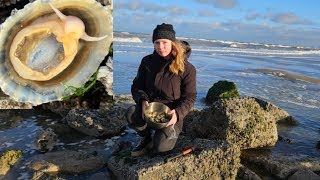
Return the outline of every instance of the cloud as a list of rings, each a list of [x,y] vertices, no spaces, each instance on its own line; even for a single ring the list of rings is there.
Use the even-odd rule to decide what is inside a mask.
[[[205,9],[200,9],[202,10],[198,10],[198,16],[203,17],[212,17],[216,14],[211,10]]]
[[[144,1],[137,3],[129,1],[117,0],[114,4],[114,31],[124,31],[151,34],[156,25],[164,22],[173,24],[178,36],[200,38],[214,39],[236,41],[274,44],[293,45],[320,47],[317,39],[320,35],[320,29],[314,26],[309,26],[315,23],[289,12],[275,12],[271,9],[266,9],[262,12],[249,9],[245,17],[247,21],[236,19],[235,20],[216,17],[210,18],[217,15],[215,11],[209,11],[210,7],[198,6],[203,9],[196,8],[186,9],[186,6],[177,6],[159,2],[155,3]],[[211,4],[215,6],[218,1],[202,0],[192,0],[201,3]],[[236,1],[226,1],[233,5],[223,7],[235,7]],[[250,21],[259,20],[254,23]],[[300,26],[293,26],[295,25],[302,25]]]
[[[285,13],[279,13],[272,15],[271,20],[274,22],[284,24],[298,24],[309,25],[313,24],[312,22],[306,19],[303,19],[299,17],[295,14],[291,12],[287,12]]]
[[[288,25],[310,25],[314,24],[312,21],[298,17],[297,15],[291,12],[274,13],[269,11],[268,12],[262,13],[252,12],[248,12],[245,18],[250,21],[253,20],[260,19],[269,20],[276,23]]]
[[[114,9],[115,11],[120,10],[125,10],[136,11],[140,10],[146,12],[157,13],[166,13],[170,15],[177,15],[177,14],[181,15],[185,15],[189,13],[189,10],[185,8],[179,6],[167,5],[161,5],[156,3],[140,2],[131,2],[133,1],[127,2],[119,2],[121,1],[114,3]]]
[[[184,8],[177,6],[169,6],[165,8],[169,8],[166,10],[170,12],[169,13],[173,15],[177,15],[188,14],[188,10]]]
[[[259,13],[255,12],[250,12],[252,13],[248,13],[245,18],[247,19],[245,20],[255,20],[261,17],[261,15]]]
[[[234,8],[237,4],[237,0],[193,0],[200,3],[202,3],[211,4],[217,8],[226,9],[230,9]]]

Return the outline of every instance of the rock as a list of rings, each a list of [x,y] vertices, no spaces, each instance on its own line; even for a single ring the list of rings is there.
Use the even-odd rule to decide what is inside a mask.
[[[182,133],[183,132],[189,133],[188,135],[191,136],[194,134],[190,133],[193,128],[194,128],[193,122],[198,122],[201,114],[201,111],[197,109],[192,109],[185,117],[183,121]]]
[[[320,141],[318,141],[316,145],[316,147],[319,151],[320,149]]]
[[[21,125],[21,122],[23,122],[23,117],[21,115],[25,110],[21,111],[23,112],[17,111],[19,112],[15,111],[7,110],[2,110],[0,115],[0,119],[6,120],[3,122],[1,122],[0,126],[0,130],[11,129],[11,128],[15,128],[20,125]],[[9,117],[11,118],[8,118]]]
[[[291,156],[283,156],[279,157],[267,156],[261,154],[261,153],[250,150],[251,151],[245,150],[247,151],[242,151],[241,156],[241,162],[248,167],[254,167],[255,169],[259,169],[260,173],[267,174],[271,175],[279,179],[287,179],[299,170],[307,169],[311,171],[318,172],[320,171],[320,161],[319,157],[311,158],[305,156],[301,156],[301,157],[295,155]]]
[[[66,174],[79,174],[100,169],[107,163],[107,159],[104,155],[100,154],[95,151],[91,152],[80,151],[64,150],[66,151],[49,152],[45,154],[42,154],[34,156],[29,166],[29,168],[36,172],[40,174],[43,173],[54,175],[59,173]]]
[[[231,144],[237,144],[242,149],[255,148],[259,147],[274,146],[277,141],[278,136],[276,124],[275,116],[262,109],[255,98],[234,98],[232,99],[225,99],[216,101],[210,108],[202,110],[199,119],[192,122],[191,128],[188,133],[192,135],[190,136],[218,140],[225,140]]]
[[[240,96],[236,85],[234,82],[230,82],[225,80],[221,80],[216,83],[213,84],[213,85],[208,91],[206,98],[206,102],[211,103],[219,99],[228,98],[239,98]]]
[[[129,107],[135,104],[134,100],[133,99],[131,94],[125,94],[123,95],[115,95],[114,98],[114,105],[118,107],[128,108]]]
[[[88,110],[82,109],[72,109],[65,118],[65,119],[69,126],[81,132],[90,136],[98,137],[102,137],[104,136],[108,137],[117,135],[121,133],[127,123],[125,119],[125,113],[126,109],[118,107],[117,108],[103,109],[97,109],[99,110],[92,109]]]
[[[278,137],[278,141],[287,142],[285,143],[292,144],[293,142],[293,140],[289,138],[279,135]]]
[[[297,125],[300,123],[296,120],[285,111],[269,102],[256,98],[255,99],[258,104],[259,102],[260,107],[265,111],[267,112],[272,116],[273,116],[276,122],[276,123],[280,123],[288,125]]]
[[[124,150],[112,156],[108,161],[108,168],[116,175],[117,179],[184,179],[235,179],[237,174],[238,168],[240,165],[239,154],[240,156],[240,150],[237,146],[230,145],[225,142],[221,142],[202,139],[193,139],[189,137],[179,136],[179,137],[176,147],[170,152],[160,155],[149,154],[136,158],[130,157],[130,150]],[[167,161],[166,160],[167,158],[172,157],[182,152],[182,151],[191,146],[195,148],[195,150],[189,154]]]
[[[271,174],[276,177],[280,179],[286,179],[294,170],[295,172],[295,168],[283,163],[277,161],[273,159],[270,159],[265,157],[261,157],[257,156],[258,157],[252,156],[248,157],[246,157],[245,156],[244,161],[242,157],[242,159],[246,165],[247,164],[254,166],[262,171],[266,174]]]
[[[48,128],[44,130],[40,130],[37,134],[35,141],[35,145],[37,149],[41,152],[44,152],[51,151],[58,142],[58,138],[57,136],[51,128]]]
[[[245,166],[241,165],[238,172],[237,176],[237,180],[261,180],[263,179],[259,177],[256,173],[252,171],[248,168]]]
[[[21,157],[23,153],[21,150],[11,150],[4,152],[0,158],[0,180],[2,175],[3,176],[7,174],[6,173],[10,170],[10,167],[14,165]]]
[[[97,80],[98,80],[104,85],[105,89],[105,90],[110,96],[113,95],[113,59],[110,57],[109,57],[106,63],[106,66],[100,66],[98,70]]]
[[[34,107],[29,103],[23,103],[17,102],[8,97],[0,97],[0,109],[31,109]]]
[[[287,179],[289,180],[320,180],[320,176],[316,174],[310,170],[306,169],[301,169],[297,171],[292,175]]]

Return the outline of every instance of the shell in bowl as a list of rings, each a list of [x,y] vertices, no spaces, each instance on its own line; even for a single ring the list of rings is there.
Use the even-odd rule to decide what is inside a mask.
[[[161,129],[165,127],[170,120],[172,116],[168,114],[171,110],[169,107],[162,103],[158,102],[152,102],[151,101],[144,111],[144,113],[145,119],[148,125],[149,126],[156,129]]]
[[[2,24],[0,32],[0,86],[2,91],[18,102],[28,102],[37,105],[44,103],[62,99],[62,97],[70,95],[72,92],[65,89],[64,83],[70,86],[79,87],[83,86],[98,69],[100,64],[108,53],[112,40],[112,34],[113,30],[111,10],[103,6],[99,3],[93,0],[58,0],[44,1],[38,0],[27,5],[10,17]]]

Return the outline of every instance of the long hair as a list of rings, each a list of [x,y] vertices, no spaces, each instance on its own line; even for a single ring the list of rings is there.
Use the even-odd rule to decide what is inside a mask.
[[[171,53],[174,58],[174,59],[169,66],[169,69],[173,74],[178,75],[180,71],[182,73],[183,73],[185,69],[184,63],[185,63],[184,51],[185,51],[180,41],[176,40],[177,41],[172,41],[172,48]]]

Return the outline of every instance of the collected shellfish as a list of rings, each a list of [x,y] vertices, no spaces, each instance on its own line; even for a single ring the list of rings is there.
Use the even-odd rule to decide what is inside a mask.
[[[0,86],[3,91],[16,101],[23,102],[29,102],[35,105],[57,100],[61,100],[62,97],[70,95],[72,92],[66,90],[62,83],[76,87],[81,87],[97,70],[100,64],[108,53],[112,38],[113,25],[112,24],[112,14],[110,10],[94,0],[52,0],[48,2],[38,0],[27,5],[5,21],[2,25],[0,32]]]

